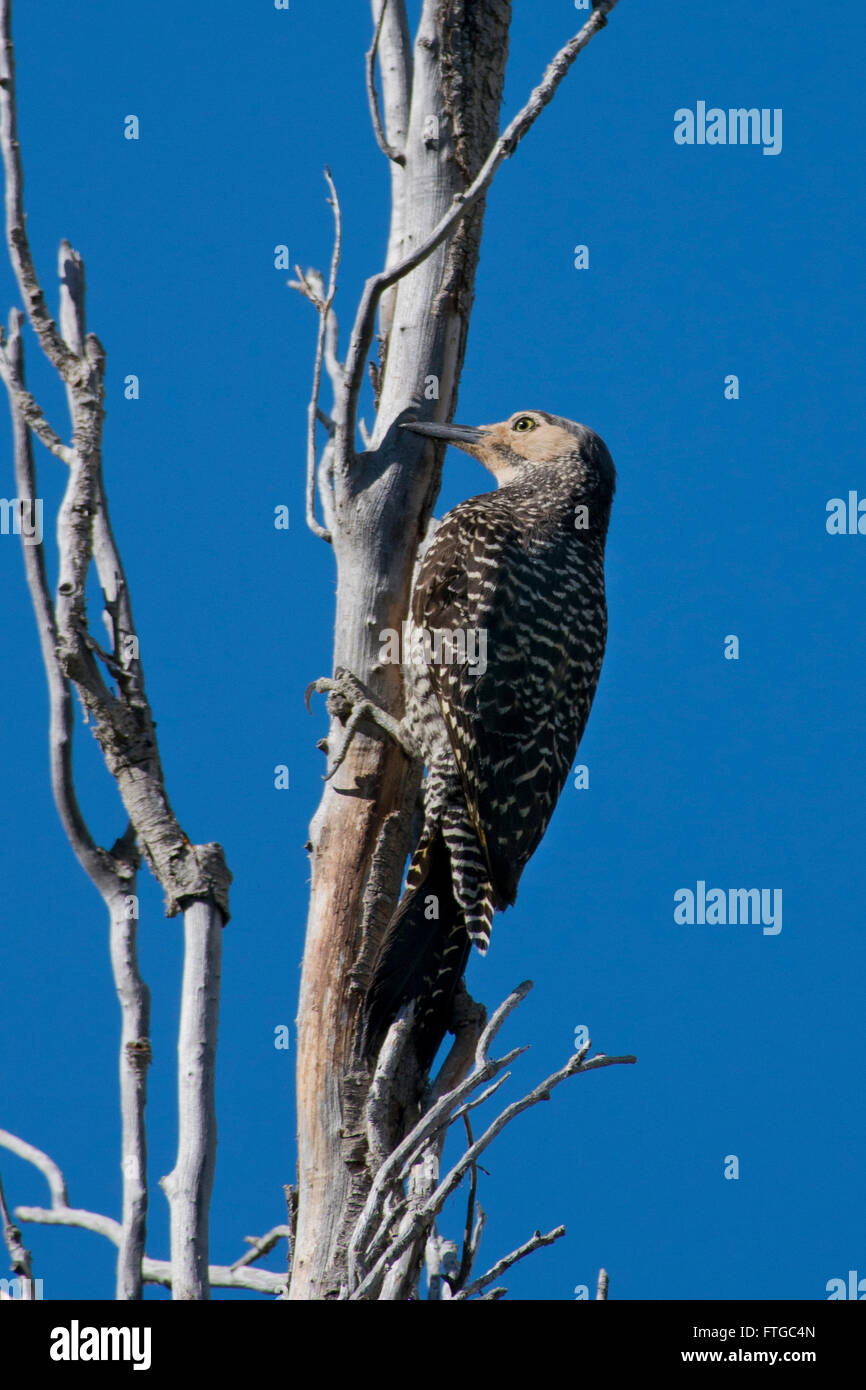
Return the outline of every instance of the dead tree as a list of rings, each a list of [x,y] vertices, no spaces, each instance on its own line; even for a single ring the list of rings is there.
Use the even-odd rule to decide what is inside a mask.
[[[403,709],[400,670],[380,658],[382,630],[401,630],[414,562],[438,492],[443,451],[398,427],[426,401],[435,400],[434,420],[452,419],[467,338],[487,190],[498,168],[514,151],[617,2],[601,0],[579,32],[562,47],[519,112],[498,134],[510,19],[508,0],[426,0],[412,41],[403,0],[373,0],[373,39],[366,63],[372,126],[391,171],[391,222],[384,267],[366,281],[342,362],[334,306],[342,224],[336,190],[327,174],[336,229],[330,276],[299,271],[295,285],[318,308],[319,324],[308,424],[307,521],[314,532],[334,547],[338,577],[333,668],[358,678],[371,702],[399,719]],[[426,1239],[434,1232],[437,1158],[443,1130],[429,1117],[449,1095],[452,1111],[460,1112],[464,1077],[484,1071],[487,1060],[483,1015],[462,995],[453,1021],[455,1043],[438,1079],[430,1086],[412,1046],[412,1017],[394,1025],[373,1078],[357,1058],[358,1011],[369,977],[369,962],[398,899],[421,769],[394,740],[365,724],[363,702],[351,712],[351,730],[366,731],[345,747],[348,707],[337,692],[329,698],[331,774],[311,827],[312,886],[298,1018],[299,1210],[291,1298],[412,1298]],[[374,389],[375,421],[357,449],[359,397],[368,366]],[[322,370],[329,378],[334,401],[329,416],[318,407]],[[320,458],[316,446],[317,422],[328,432]],[[382,90],[381,105],[374,78],[377,58]],[[378,1207],[375,1198],[390,1183],[393,1189]]]

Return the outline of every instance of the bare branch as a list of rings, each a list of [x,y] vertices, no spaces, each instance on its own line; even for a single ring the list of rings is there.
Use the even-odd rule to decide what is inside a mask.
[[[116,887],[116,871],[104,851],[93,840],[77,801],[72,764],[74,709],[69,683],[61,668],[57,654],[58,636],[54,606],[47,581],[43,544],[22,546],[26,577],[34,610],[49,692],[50,708],[50,756],[52,789],[61,822],[77,858],[100,892],[104,894]],[[17,402],[10,393],[14,447],[16,486],[19,499],[34,506],[37,496],[36,470],[29,431],[17,407]],[[20,334],[24,316],[19,309],[13,309],[10,316],[10,333],[6,354],[17,381],[24,382],[23,340]]]
[[[533,986],[531,981],[525,981],[516,987],[497,1009],[483,1029],[476,1048],[475,1061],[476,1068],[482,1067],[487,1061],[490,1045],[505,1021],[527,995]],[[507,1065],[507,1060],[503,1059],[501,1065]],[[508,1056],[518,1055],[516,1051]]]
[[[456,1110],[451,1118],[451,1124],[461,1118],[465,1118],[473,1110],[485,1103],[511,1077],[512,1072],[506,1072],[500,1076],[478,1096],[466,1102]],[[528,1050],[528,1044],[518,1049],[514,1049],[507,1059],[502,1059],[504,1064]]]
[[[121,1235],[121,1224],[111,1218],[83,1209],[66,1208],[48,1209],[36,1207],[18,1207],[15,1212],[18,1219],[36,1224],[62,1226],[83,1229],[102,1236],[119,1246]],[[246,1268],[236,1270],[231,1267],[211,1265],[207,1268],[209,1287],[240,1288],[267,1294],[278,1295],[284,1292],[287,1281],[285,1272],[258,1270]],[[142,1262],[143,1283],[157,1284],[173,1289],[172,1264],[166,1260],[158,1260],[145,1256]]]
[[[499,1260],[490,1270],[454,1295],[454,1300],[467,1300],[480,1292],[497,1278],[507,1269],[517,1262],[541,1247],[549,1245],[565,1235],[566,1227],[561,1225],[543,1236],[538,1230],[527,1242],[508,1255]]]
[[[48,423],[41,408],[31,393],[27,391],[17,373],[14,359],[6,346],[5,334],[0,326],[0,372],[10,398],[10,407],[18,412],[26,424],[33,431],[48,450],[68,466],[72,464],[75,450],[67,446]],[[17,334],[18,330],[12,328],[13,318],[20,311],[13,309],[10,313],[10,334]]]
[[[455,195],[451,208],[441,219],[430,235],[402,260],[368,279],[359,304],[346,359],[346,404],[338,448],[338,465],[345,472],[350,467],[354,449],[355,423],[365,364],[374,334],[377,308],[383,292],[417,267],[443,242],[466,214],[485,193],[500,165],[510,156],[553,96],[575,59],[592,38],[607,22],[607,16],[619,0],[599,0],[597,7],[580,31],[562,47],[548,66],[542,80],[493,146],[478,173],[464,193]]]
[[[0,1144],[18,1157],[36,1167],[45,1177],[51,1193],[53,1208],[64,1208],[68,1207],[68,1195],[64,1177],[58,1165],[45,1153],[6,1130],[0,1128]]]
[[[15,58],[11,30],[12,0],[0,0],[0,138],[6,178],[6,233],[10,259],[30,321],[46,355],[67,383],[81,381],[81,364],[76,354],[67,347],[47,309],[33,261],[26,230],[26,220],[23,204],[23,174],[17,128],[17,109],[15,79]]]
[[[377,142],[383,153],[394,162],[400,165],[405,165],[405,154],[390,145],[383,127],[376,85],[375,67],[382,26],[389,0],[379,0],[378,18],[376,20],[372,44],[365,56],[367,91],[372,123]]]
[[[120,684],[127,700],[145,702],[143,665],[138,654],[140,646],[132,612],[131,598],[119,549],[113,533],[101,466],[94,481],[97,501],[92,530],[93,558],[95,562],[104,600],[104,616],[110,639],[111,651],[109,660],[99,651]],[[57,268],[60,280],[60,325],[65,340],[76,353],[83,355],[87,352],[86,313],[86,278],[83,257],[65,240],[61,240]],[[74,389],[66,388],[73,422],[76,417],[76,402]],[[91,638],[92,649],[99,650]]]
[[[179,1114],[177,1159],[173,1171],[160,1181],[171,1205],[172,1294],[175,1300],[199,1300],[208,1298],[208,1218],[216,1155],[215,1067],[220,990],[223,920],[214,903],[194,902],[184,912],[185,944],[178,1054],[178,1092]]]
[[[79,1209],[66,1206],[57,1206],[49,1208],[18,1206],[15,1213],[18,1219],[36,1224],[69,1226],[91,1231],[108,1239],[116,1246],[120,1246],[121,1236],[121,1223],[113,1218],[84,1209]]]

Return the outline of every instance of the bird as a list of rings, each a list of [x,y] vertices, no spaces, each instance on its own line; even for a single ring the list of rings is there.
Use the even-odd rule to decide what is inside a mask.
[[[416,570],[402,652],[405,699],[404,727],[424,760],[423,822],[410,860],[404,893],[379,945],[366,998],[363,1049],[374,1060],[391,1023],[406,1004],[419,1000],[416,1051],[428,1070],[446,1030],[455,994],[474,944],[482,955],[489,946],[494,911],[514,904],[522,871],[540,844],[572,766],[598,684],[608,634],[603,559],[617,472],[604,440],[587,426],[540,410],[523,410],[498,423],[478,427],[408,420],[403,427],[427,438],[452,444],[474,457],[494,475],[498,489],[463,500],[443,517]]]

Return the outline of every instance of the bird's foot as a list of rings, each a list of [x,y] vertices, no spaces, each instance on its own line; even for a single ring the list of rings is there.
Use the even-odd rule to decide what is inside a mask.
[[[394,740],[411,760],[420,757],[420,751],[402,720],[395,718],[377,704],[361,681],[345,668],[337,668],[333,678],[322,677],[310,683],[305,693],[305,704],[311,712],[310,697],[313,692],[327,694],[327,712],[346,726],[341,744],[324,778],[325,782],[332,779],[345,759],[355,735],[362,726],[378,728]],[[327,741],[323,740],[318,746],[330,753]]]

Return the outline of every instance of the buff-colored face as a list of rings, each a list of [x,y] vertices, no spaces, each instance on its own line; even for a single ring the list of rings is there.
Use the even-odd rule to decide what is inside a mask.
[[[550,422],[536,412],[524,411],[515,413],[508,420],[480,427],[483,437],[476,443],[465,443],[455,440],[455,444],[473,455],[494,475],[500,485],[513,481],[516,469],[525,462],[546,463],[574,456],[576,444],[574,434],[559,425]]]
[[[578,448],[578,441],[573,433],[539,411],[519,411],[505,421],[479,427],[414,423],[407,423],[405,427],[418,433],[445,440],[476,458],[493,474],[500,486],[516,480],[519,467],[528,463],[552,463],[574,458]]]

